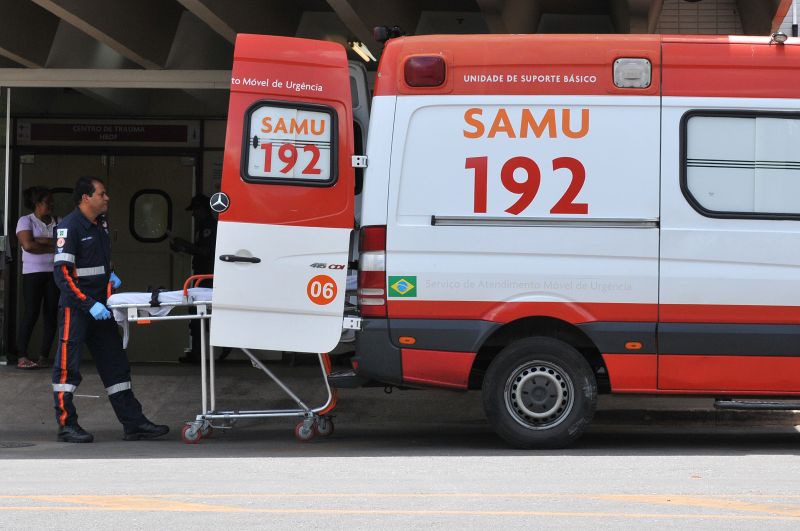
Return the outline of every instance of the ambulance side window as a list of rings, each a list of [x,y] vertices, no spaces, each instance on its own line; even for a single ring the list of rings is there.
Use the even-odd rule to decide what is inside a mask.
[[[290,184],[310,186],[331,186],[337,181],[336,155],[337,151],[336,141],[337,123],[335,110],[327,106],[269,101],[261,101],[250,107],[245,115],[241,174],[244,181],[256,184]]]
[[[151,189],[137,191],[131,199],[129,214],[129,226],[132,236],[138,241],[148,243],[160,242],[166,239],[172,226],[172,203],[170,197],[164,191]]]
[[[687,113],[682,120],[682,132],[681,188],[688,201],[702,214],[710,217],[776,219],[800,219],[800,146],[800,115],[785,113],[715,112],[698,111]]]

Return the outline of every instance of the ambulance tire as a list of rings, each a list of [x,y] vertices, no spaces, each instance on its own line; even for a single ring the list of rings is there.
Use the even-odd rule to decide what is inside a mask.
[[[484,379],[482,391],[483,404],[487,418],[494,431],[513,446],[525,449],[550,449],[568,446],[580,437],[594,415],[597,399],[597,385],[592,369],[583,356],[571,346],[561,341],[547,337],[530,337],[515,342],[503,349],[491,363]]]

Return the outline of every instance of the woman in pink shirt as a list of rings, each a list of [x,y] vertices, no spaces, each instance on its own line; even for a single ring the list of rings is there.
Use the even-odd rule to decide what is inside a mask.
[[[55,245],[54,230],[58,220],[52,215],[53,201],[51,192],[46,187],[34,186],[23,191],[24,206],[33,212],[18,219],[16,234],[22,250],[22,290],[24,302],[24,313],[20,324],[18,336],[18,360],[17,367],[21,369],[35,369],[49,366],[49,354],[57,328],[58,291],[53,278],[54,251]],[[33,361],[29,356],[29,344],[34,326],[42,310],[43,317],[43,337],[38,361]]]

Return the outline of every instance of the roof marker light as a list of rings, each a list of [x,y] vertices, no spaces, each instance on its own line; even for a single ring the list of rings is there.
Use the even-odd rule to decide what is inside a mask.
[[[404,74],[406,83],[412,87],[435,87],[440,86],[444,83],[446,74],[445,62],[443,56],[412,56],[407,59],[404,66]]]
[[[644,58],[618,58],[614,63],[613,67],[614,83],[617,88],[646,88],[650,86],[651,80],[651,64],[649,60]]]

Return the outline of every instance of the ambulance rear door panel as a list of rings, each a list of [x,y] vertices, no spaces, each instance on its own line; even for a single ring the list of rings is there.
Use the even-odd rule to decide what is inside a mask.
[[[608,87],[614,55],[603,56],[593,71],[565,64],[547,68],[540,65],[520,66],[526,59],[514,54],[514,65],[451,70],[455,95],[398,96],[387,231],[387,261],[388,312],[392,327],[412,319],[422,326],[435,328],[440,319],[472,322],[478,330],[490,322],[496,327],[523,317],[540,315],[559,318],[600,330],[626,321],[634,332],[597,345],[604,356],[622,355],[646,364],[646,387],[655,388],[656,366],[655,336],[658,296],[659,135],[658,50],[656,39],[645,46],[656,72],[650,90],[625,92]],[[559,45],[533,38],[524,48],[537,61],[546,63],[559,53]],[[469,75],[495,73],[503,80],[478,85]],[[636,352],[625,352],[623,339],[639,340],[644,347]],[[449,350],[468,352],[471,347],[454,335]],[[554,76],[537,87],[530,75],[543,71]],[[584,82],[569,82],[570,73],[596,75]],[[431,352],[430,367],[437,364]]]
[[[307,352],[327,352],[335,347],[341,334],[350,235],[353,228],[353,118],[346,53],[340,45],[329,42],[267,36],[239,35],[236,43],[222,185],[231,206],[220,214],[217,238],[211,339],[212,345]]]
[[[769,37],[746,37],[733,44],[722,38],[671,37],[664,43],[662,141],[662,223],[659,346],[659,388],[670,391],[724,394],[800,394],[800,213],[798,169],[800,165],[800,44],[795,38],[781,46],[769,43]]]

